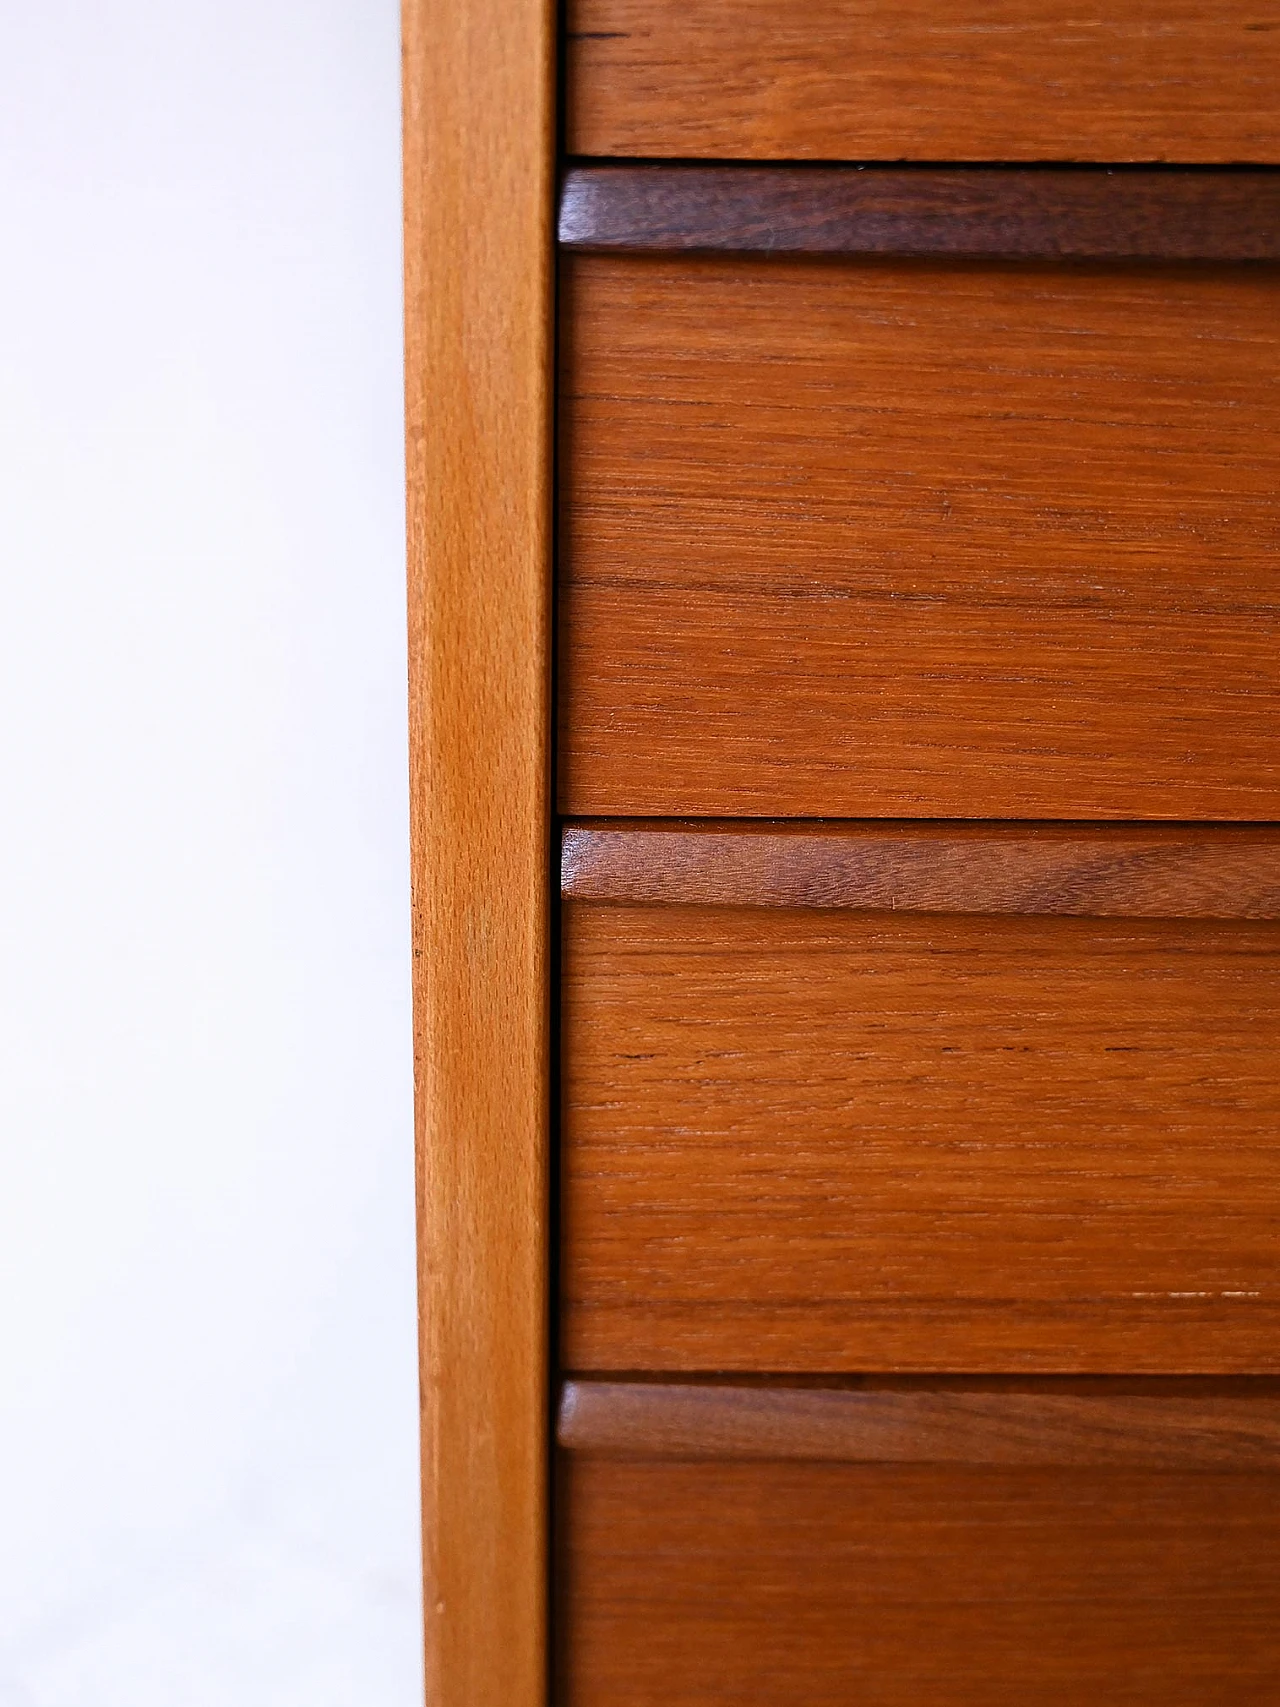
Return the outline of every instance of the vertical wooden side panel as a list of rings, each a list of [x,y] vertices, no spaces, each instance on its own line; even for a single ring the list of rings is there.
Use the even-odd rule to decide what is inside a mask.
[[[534,1707],[545,1699],[546,1641],[548,986],[548,730],[554,23],[551,0],[404,0],[408,502],[411,738],[427,1687],[430,1707]]]

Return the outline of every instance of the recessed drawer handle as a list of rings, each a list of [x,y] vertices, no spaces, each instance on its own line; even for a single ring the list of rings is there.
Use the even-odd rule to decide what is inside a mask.
[[[646,166],[595,166],[570,169],[563,182],[558,227],[560,244],[574,250],[771,252],[864,255],[1215,261],[1280,260],[1280,172],[1268,169],[1216,170],[950,168],[795,168]]]
[[[561,1388],[556,1438],[560,1449],[590,1455],[645,1457],[1040,1466],[1131,1466],[1212,1470],[1273,1470],[1280,1466],[1280,1393],[1274,1380],[1165,1384],[1148,1381],[1142,1391],[1078,1391],[1052,1379],[1025,1382],[1020,1390],[984,1389],[980,1383],[928,1387],[853,1379],[845,1385],[736,1384],[726,1381],[569,1380]]]
[[[635,820],[571,824],[562,833],[562,892],[568,899],[633,903],[1114,917],[1280,919],[1280,828],[1268,826],[1215,827],[882,823],[870,824],[647,823]]]

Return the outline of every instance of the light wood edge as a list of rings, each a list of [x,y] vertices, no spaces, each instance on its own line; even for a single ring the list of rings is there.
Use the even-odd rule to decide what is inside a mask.
[[[1125,1393],[965,1390],[954,1384],[937,1388],[845,1388],[573,1380],[562,1387],[556,1437],[561,1450],[589,1455],[689,1459],[761,1459],[870,1463],[921,1463],[1020,1466],[1117,1466],[1211,1470],[1280,1468],[1280,1393],[1272,1381],[1254,1393]]]
[[[403,0],[411,807],[426,1676],[430,1707],[543,1707],[547,1673],[549,978],[549,677],[555,10],[552,0]]]

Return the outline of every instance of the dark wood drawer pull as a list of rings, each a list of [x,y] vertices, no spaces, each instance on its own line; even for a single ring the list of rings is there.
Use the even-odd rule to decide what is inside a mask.
[[[1099,826],[883,822],[874,824],[615,821],[567,825],[562,836],[562,894],[571,899],[632,903],[1110,917],[1280,919],[1280,827]]]
[[[1267,169],[1232,170],[786,167],[698,167],[647,165],[574,167],[563,180],[558,238],[565,247],[582,250],[776,252],[861,256],[1225,261],[1280,260],[1280,172]]]
[[[1149,1381],[1137,1391],[1100,1392],[1101,1382],[1041,1382],[1017,1391],[956,1383],[943,1387],[851,1385],[822,1387],[572,1380],[563,1387],[557,1422],[558,1445],[573,1452],[651,1458],[765,1459],[851,1462],[1045,1466],[1138,1466],[1208,1470],[1280,1468],[1280,1384],[1272,1381],[1201,1384],[1169,1382],[1169,1395]]]

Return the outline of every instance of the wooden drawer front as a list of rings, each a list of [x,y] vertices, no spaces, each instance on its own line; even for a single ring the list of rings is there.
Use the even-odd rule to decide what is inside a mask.
[[[569,813],[1216,819],[1280,819],[1280,279],[1272,267],[1107,267],[584,255],[565,261],[561,805]]]
[[[1049,1442],[1043,1463],[847,1462],[747,1456],[692,1459],[572,1450],[562,1454],[558,1585],[562,1707],[847,1707],[854,1702],[871,1707],[1075,1707],[1094,1698],[1123,1707],[1272,1707],[1280,1668],[1280,1481],[1274,1464],[1212,1470],[1153,1461],[1119,1466]]]
[[[1266,920],[863,911],[803,847],[720,894],[807,900],[806,906],[629,904],[572,898],[585,881],[571,871],[564,923],[562,1358],[572,1370],[1280,1371],[1280,925]],[[1072,911],[1073,881],[1042,875],[1019,898],[956,882],[935,904],[1035,907]],[[714,849],[695,865],[694,893],[717,894]],[[920,873],[903,878],[904,905],[921,905]],[[635,873],[596,884],[624,896]],[[1258,831],[1273,873],[1276,846]]]
[[[1273,162],[1280,159],[1280,20],[1270,6],[1146,0],[1077,4],[1064,0],[937,0],[906,6],[885,0],[812,0],[788,8],[770,0],[572,0],[568,16],[568,148],[579,155],[706,158]]]

